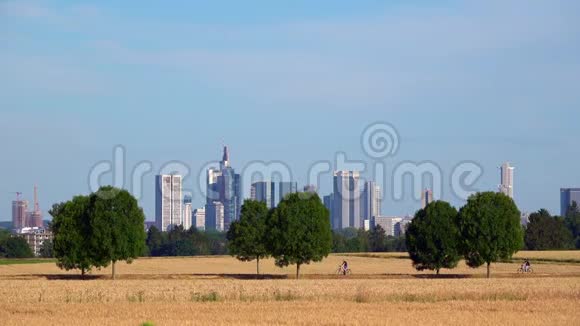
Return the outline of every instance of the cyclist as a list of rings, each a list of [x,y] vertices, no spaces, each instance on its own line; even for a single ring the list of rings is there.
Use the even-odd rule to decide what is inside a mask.
[[[524,259],[523,268],[525,272],[529,272],[531,265],[528,259],[527,258],[525,260]]]
[[[341,266],[342,267],[342,271],[343,275],[346,275],[348,270],[348,264],[346,260],[344,260]]]

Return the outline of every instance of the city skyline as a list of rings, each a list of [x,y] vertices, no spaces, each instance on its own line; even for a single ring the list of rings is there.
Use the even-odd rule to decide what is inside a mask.
[[[244,199],[251,199],[263,201],[267,199],[269,208],[275,207],[287,192],[296,192],[298,185],[296,181],[275,182],[271,181],[258,181],[253,183],[247,191],[237,190],[243,194],[239,206],[237,196],[234,200],[234,207],[241,207]],[[380,186],[373,181],[360,180],[360,171],[334,171],[335,179],[337,173],[357,174],[355,184],[362,182],[363,187],[358,187],[358,203],[360,210],[360,221],[361,227],[364,227],[364,220],[370,221],[367,210],[366,201],[370,200],[367,194],[367,187],[375,187],[375,197],[370,201],[376,201],[372,209],[379,212],[376,216],[381,215],[383,201]],[[27,199],[20,199],[20,204],[16,201],[12,201],[12,221],[14,226],[15,217],[19,210],[25,215],[19,219],[21,225],[32,226],[42,215],[36,192],[38,187],[34,185],[34,210],[28,211],[29,203]],[[196,224],[193,213],[201,208],[194,208],[191,195],[187,195],[181,188],[183,176],[179,175],[164,175],[179,178],[179,187],[181,211],[177,216],[169,219],[179,221],[175,224],[190,227]],[[229,160],[229,147],[224,146],[222,159],[219,163],[220,169],[210,167],[207,171],[208,188],[210,184],[210,179],[213,179],[212,183],[217,183],[218,178],[222,177],[222,169],[226,169],[241,187],[241,182],[239,175],[234,173]],[[498,191],[503,193],[513,198],[514,167],[509,162],[505,162],[499,167],[500,171]],[[560,188],[560,195],[559,200],[560,214],[564,214],[565,199],[571,203],[574,199],[580,204],[578,200],[578,188]],[[336,193],[332,192],[326,195],[319,192],[316,185],[304,185],[304,191],[316,191],[331,214],[331,224],[332,222],[332,211],[330,207],[334,207]],[[433,200],[433,191],[429,189],[420,190],[419,207],[413,211],[402,214],[390,214],[394,216],[406,216],[413,215],[416,210],[424,207]],[[218,212],[223,212],[221,225],[223,230],[228,230],[225,221],[225,207],[218,206]],[[205,219],[205,211],[208,206],[214,205],[221,200],[211,200],[208,196],[202,213]],[[155,221],[156,226],[163,218],[158,218],[159,213],[155,213],[152,217],[146,217],[146,221]],[[260,184],[260,198],[256,198],[255,186]],[[163,175],[155,175],[156,185],[160,182]],[[531,211],[521,210],[522,214],[536,211],[540,208]],[[220,197],[220,190],[216,188],[216,195]],[[239,208],[234,208],[235,214],[239,214]],[[482,191],[493,191],[493,189],[483,189]],[[20,192],[13,192],[19,196],[23,194]],[[156,203],[162,197],[157,196]],[[160,191],[158,185],[156,192]],[[158,206],[155,211],[160,211]],[[266,183],[269,187],[263,187]],[[210,212],[215,211],[210,208]],[[269,193],[265,195],[264,191]]]
[[[544,208],[557,215],[560,210],[559,188],[580,187],[580,173],[575,164],[580,158],[576,145],[580,98],[575,86],[580,84],[580,44],[577,40],[579,3],[572,1],[508,1],[420,3],[396,1],[318,2],[294,1],[290,4],[246,2],[221,6],[216,3],[153,4],[136,9],[107,2],[84,4],[61,1],[0,1],[3,41],[0,50],[0,147],[3,151],[0,166],[0,221],[10,221],[13,192],[19,191],[32,203],[32,184],[38,184],[43,191],[39,203],[45,214],[53,204],[91,191],[89,172],[102,162],[113,162],[113,151],[118,145],[124,148],[124,173],[108,171],[99,182],[131,189],[136,182],[131,178],[134,168],[143,162],[151,163],[151,172],[143,177],[142,190],[135,193],[149,220],[155,219],[155,185],[150,180],[172,162],[182,162],[190,168],[183,175],[184,191],[192,191],[194,208],[206,204],[198,181],[224,141],[232,148],[238,170],[255,162],[282,162],[292,168],[292,179],[302,186],[310,183],[308,172],[312,164],[321,161],[335,162],[338,154],[369,163],[361,178],[374,179],[372,165],[380,160],[390,169],[404,162],[434,162],[447,178],[460,162],[474,162],[484,170],[473,189],[495,191],[499,185],[497,167],[504,161],[514,162],[518,169],[514,198],[520,210],[529,212]],[[386,159],[367,155],[359,139],[366,127],[380,120],[392,124],[400,135],[398,150]],[[392,184],[384,183],[383,212],[398,216],[413,213],[420,201],[406,192],[402,199],[392,200]],[[465,201],[455,196],[446,179],[441,192],[433,194],[459,208]],[[332,171],[320,177],[320,195],[332,192]],[[545,173],[545,158],[565,157],[550,162],[550,173]],[[353,169],[337,163],[331,170]],[[171,116],[172,123],[160,123]]]

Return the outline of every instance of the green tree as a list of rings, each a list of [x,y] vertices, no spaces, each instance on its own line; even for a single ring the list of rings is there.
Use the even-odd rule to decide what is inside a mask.
[[[274,210],[269,214],[267,222],[268,242],[268,250],[275,259],[276,265],[281,267],[296,263],[296,277],[299,278],[301,265],[320,261],[330,253],[332,246],[332,235],[329,218],[329,213],[316,194],[293,193],[286,196]]]
[[[147,233],[146,248],[143,252],[147,252],[152,256],[183,256],[206,255],[223,255],[227,253],[226,240],[226,233],[214,231],[201,232],[195,228],[191,228],[185,231],[182,226],[177,226],[166,232],[161,232],[155,227],[151,227]]]
[[[9,236],[4,238],[0,242],[0,257],[11,258],[30,258],[35,256],[25,239],[19,236]]]
[[[385,246],[385,250],[388,252],[407,252],[406,240],[406,236],[398,236],[396,237],[388,235],[386,239]]]
[[[369,232],[361,228],[362,229],[356,229],[356,236],[348,239],[347,243],[348,251],[351,252],[368,252],[370,249],[369,236]]]
[[[89,198],[90,250],[91,256],[96,267],[105,267],[112,263],[112,279],[116,278],[115,267],[116,261],[126,261],[130,263],[142,253],[146,238],[144,227],[145,218],[142,210],[138,205],[137,200],[127,191],[107,186],[100,188],[98,192],[91,194]]]
[[[541,208],[541,210],[530,215],[529,222],[526,227],[524,239],[527,250],[542,250],[565,249],[569,249],[573,248],[573,243],[572,232],[567,228],[563,218],[551,216],[547,210]]]
[[[256,270],[258,276],[260,274],[259,263],[261,258],[267,257],[268,253],[266,246],[266,222],[268,215],[268,209],[265,203],[253,200],[246,200],[242,206],[241,211],[240,219],[231,223],[227,235],[229,253],[233,256],[242,261],[251,261],[256,259]]]
[[[44,240],[39,252],[41,258],[52,258],[54,257],[53,250],[53,242],[50,240]]]
[[[343,253],[347,252],[347,243],[346,245],[347,240],[345,236],[341,233],[339,232],[335,232],[333,229],[332,234],[333,243],[332,248],[332,252],[337,253]]]
[[[427,269],[435,270],[438,275],[441,268],[455,268],[461,256],[459,246],[459,231],[455,222],[457,214],[457,210],[448,203],[443,201],[435,201],[430,204],[416,213],[406,232],[406,243],[410,257],[413,262],[413,266],[419,271]]]
[[[9,231],[5,229],[0,229],[0,243],[1,243],[8,239],[11,235],[10,231]]]
[[[75,196],[71,201],[54,204],[49,213],[53,218],[51,227],[53,234],[53,252],[54,256],[57,260],[57,266],[62,269],[68,270],[75,269],[80,269],[83,276],[94,266],[88,247],[89,241],[89,226],[88,212],[89,198],[86,196]]]
[[[333,252],[347,253],[350,252],[369,252],[369,232],[365,231],[366,230],[349,227],[350,228],[346,228],[332,231],[333,243]]]
[[[567,210],[565,218],[565,223],[566,225],[572,233],[572,235],[576,244],[576,248],[580,250],[580,210],[576,201],[573,201],[571,206]]]
[[[385,251],[385,245],[386,235],[385,231],[380,225],[376,225],[368,234],[368,239],[369,247],[370,251],[375,252],[381,252]]]
[[[148,231],[147,233],[146,244],[149,249],[149,252],[151,256],[161,256],[161,250],[163,243],[163,237],[161,231],[155,226],[151,226]]]
[[[512,199],[502,193],[488,192],[474,194],[468,198],[467,204],[460,209],[457,221],[462,240],[461,247],[464,257],[468,266],[475,268],[487,263],[487,277],[490,278],[490,264],[501,259],[508,259],[523,246],[523,230],[520,224],[520,212]]]

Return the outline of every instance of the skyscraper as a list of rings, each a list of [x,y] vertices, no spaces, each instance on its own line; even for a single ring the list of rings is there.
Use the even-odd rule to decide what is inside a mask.
[[[260,181],[252,183],[251,188],[251,199],[258,201],[264,202],[269,209],[270,209],[276,206],[275,197],[275,183],[267,181]]]
[[[332,193],[323,197],[323,203],[329,212],[329,217],[331,225],[333,224],[333,206],[334,194]]]
[[[210,211],[209,206],[215,206],[213,202],[219,202],[223,204],[224,218],[224,230],[228,229],[231,222],[239,219],[241,207],[241,186],[240,175],[235,173],[235,170],[230,166],[229,152],[228,147],[224,145],[222,160],[219,169],[215,168],[208,169],[207,174],[207,187],[206,210],[206,215],[209,216]]]
[[[225,212],[223,202],[215,201],[206,205],[205,214],[205,230],[225,231],[225,224],[224,220]]]
[[[205,230],[206,218],[206,213],[205,208],[198,208],[193,211],[193,222],[195,223],[195,227],[199,230]]]
[[[370,221],[372,217],[381,215],[380,208],[381,204],[380,197],[380,187],[373,181],[365,181],[361,199],[362,197],[361,211],[362,219]]]
[[[560,202],[561,210],[560,215],[564,217],[567,213],[568,209],[572,204],[575,201],[580,208],[580,188],[561,188],[560,191]]]
[[[172,227],[184,224],[183,223],[182,192],[182,176],[178,175],[156,175],[156,214],[155,218],[157,227],[162,231],[169,231]]]
[[[428,189],[424,189],[421,193],[421,208],[424,209],[433,201],[433,194],[432,190]]]
[[[332,225],[334,229],[341,229],[349,227],[362,228],[363,226],[363,219],[361,219],[360,199],[359,174],[357,171],[334,171],[333,193],[334,195],[332,212],[333,220]]]
[[[286,195],[290,193],[296,193],[297,191],[297,182],[279,182],[278,185],[278,197],[276,201],[278,203],[282,200],[283,200]]]
[[[506,162],[501,165],[500,169],[500,173],[501,183],[498,190],[513,199],[513,194],[514,172],[514,167],[510,166],[510,162]]]
[[[14,229],[19,229],[23,228],[27,226],[27,219],[28,201],[19,199],[12,201],[12,223]]]
[[[190,195],[184,195],[183,200],[183,210],[184,208],[183,217],[183,226],[184,230],[189,230],[195,223],[191,220],[193,220],[192,197]]]
[[[183,226],[184,230],[189,230],[192,226],[192,220],[193,216],[192,207],[192,203],[190,202],[184,202],[183,222]]]

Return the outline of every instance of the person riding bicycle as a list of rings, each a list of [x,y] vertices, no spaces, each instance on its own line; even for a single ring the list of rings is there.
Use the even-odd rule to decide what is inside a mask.
[[[531,266],[531,265],[528,259],[527,258],[524,260],[523,267],[523,268],[525,272],[529,272],[529,270]]]
[[[344,260],[341,265],[343,275],[346,275],[348,270],[348,264],[346,260]]]

